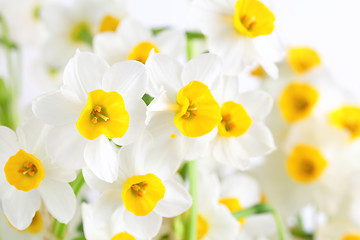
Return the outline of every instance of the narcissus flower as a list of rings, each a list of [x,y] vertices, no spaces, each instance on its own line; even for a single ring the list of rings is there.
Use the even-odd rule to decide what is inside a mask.
[[[118,179],[112,183],[105,183],[98,179],[88,170],[84,170],[84,177],[89,186],[103,193],[95,205],[95,216],[99,221],[99,225],[103,221],[112,218],[118,219],[123,222],[123,230],[130,234],[141,237],[154,237],[160,229],[162,221],[162,217],[174,217],[181,214],[191,206],[192,202],[191,197],[185,188],[175,177],[175,173],[179,167],[181,160],[176,154],[177,148],[165,146],[165,142],[154,141],[148,134],[132,145],[126,146],[119,152],[118,159],[120,163],[120,171]]]
[[[44,22],[49,32],[49,37],[43,47],[43,53],[45,64],[52,69],[62,69],[73,55],[76,49],[80,49],[86,51],[91,49],[93,37],[96,33],[101,32],[109,31],[118,26],[123,18],[126,16],[126,11],[124,7],[123,1],[119,1],[120,6],[109,0],[75,0],[71,6],[67,6],[62,3],[53,3],[44,6],[41,13],[41,18]]]
[[[251,207],[256,204],[261,203],[264,199],[263,194],[257,181],[249,175],[236,173],[226,176],[221,182],[219,203],[224,205],[233,213]],[[272,215],[270,214],[262,214],[260,215],[255,215],[244,218],[238,219],[240,226],[237,239],[248,239],[276,236],[276,225]]]
[[[227,75],[237,75],[248,66],[255,63],[260,64],[271,77],[277,78],[278,71],[275,62],[280,60],[282,54],[276,38],[271,35],[274,29],[275,15],[260,0],[232,0],[228,1],[218,0],[213,1],[205,0],[197,0],[193,2],[192,15],[200,29],[208,38],[209,47],[209,51],[220,55],[224,63],[224,70]]]
[[[312,203],[323,211],[331,213],[337,210],[343,193],[346,192],[347,182],[351,176],[351,172],[355,171],[352,160],[349,156],[345,157],[345,152],[348,141],[346,134],[331,127],[324,119],[318,118],[310,118],[292,125],[280,148],[283,152],[279,151],[268,159],[265,165],[255,170],[262,184],[269,200],[287,217],[295,213],[305,206],[305,204]],[[283,198],[285,193],[287,197]]]
[[[153,136],[159,139],[167,141],[169,145],[176,145],[184,159],[191,160],[198,158],[203,154],[207,147],[211,136],[208,133],[212,132],[221,121],[221,112],[220,107],[213,96],[212,92],[215,86],[222,79],[220,59],[216,56],[212,54],[203,54],[193,59],[183,66],[174,59],[162,54],[155,54],[149,58],[146,64],[149,74],[150,86],[149,93],[155,98],[148,108],[148,129]]]
[[[20,230],[27,229],[32,222],[34,217],[43,202],[50,213],[59,221],[63,223],[68,223],[75,213],[76,201],[73,191],[68,183],[75,179],[76,175],[74,171],[67,170],[52,162],[45,152],[45,137],[49,129],[42,124],[38,119],[32,118],[22,128],[18,128],[16,134],[11,130],[5,127],[0,127],[0,140],[1,144],[0,159],[1,170],[0,177],[0,196],[4,213],[11,225]]]
[[[198,204],[197,229],[197,239],[202,240],[225,239],[236,239],[236,235],[238,234],[240,228],[240,224],[237,220],[231,213],[228,208],[221,203],[219,203],[220,193],[220,184],[218,179],[215,174],[210,174],[204,171],[198,174],[198,185],[202,187],[198,189],[198,198],[199,206]]]
[[[241,93],[238,90],[238,83],[236,79],[226,78],[219,85],[217,89],[218,100],[221,105],[221,113],[222,119],[217,128],[217,134],[211,143],[212,155],[216,160],[240,169],[245,169],[251,167],[251,158],[255,157],[259,157],[269,153],[275,149],[273,138],[271,133],[264,123],[265,118],[271,110],[273,101],[269,94],[261,91],[252,91]]]
[[[101,34],[97,34],[94,39],[94,52],[103,57],[111,64],[121,61],[128,60],[136,60],[140,62],[145,63],[151,51],[153,48],[156,53],[164,53],[176,58],[183,52],[185,44],[185,35],[179,31],[173,30],[165,30],[154,36],[149,28],[146,27],[139,23],[129,19],[124,19],[116,32],[106,32]]]
[[[102,239],[111,240],[150,240],[150,238],[139,238],[132,235],[124,231],[122,227],[123,224],[122,219],[113,217],[107,221],[106,221],[105,225],[99,225],[95,218],[94,213],[94,207],[90,205],[83,203],[81,207],[82,211],[81,210],[82,215],[84,230],[84,234],[87,240],[98,240]]]
[[[49,154],[58,162],[74,168],[80,168],[85,166],[84,162],[100,178],[111,183],[117,178],[118,170],[118,163],[116,159],[116,148],[113,142],[119,145],[126,145],[136,140],[145,127],[146,106],[141,98],[145,92],[146,82],[145,67],[140,63],[133,61],[117,63],[111,67],[101,58],[93,54],[77,52],[74,58],[69,61],[64,73],[64,83],[59,90],[40,97],[33,102],[33,111],[40,119],[49,124],[55,126],[49,135],[47,145]]]

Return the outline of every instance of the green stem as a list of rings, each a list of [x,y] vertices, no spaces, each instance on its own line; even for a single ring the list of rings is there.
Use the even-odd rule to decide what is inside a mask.
[[[197,210],[198,206],[197,197],[197,170],[196,161],[191,161],[187,163],[187,167],[186,167],[189,180],[190,184],[190,193],[192,197],[192,205],[190,209],[190,212],[188,212],[187,220],[186,233],[186,240],[196,240],[197,238]]]
[[[187,52],[187,59],[190,60],[195,56],[194,45],[194,39],[188,38],[187,39],[187,46],[186,44]]]
[[[81,188],[85,182],[85,181],[83,177],[82,171],[80,170],[76,178],[73,182],[69,183],[72,188],[74,192],[76,197],[78,196],[79,192],[81,189]]]
[[[197,32],[186,32],[187,39],[197,39],[204,40],[206,39],[205,35],[201,34],[203,33]]]
[[[286,239],[285,234],[285,232],[283,224],[281,220],[281,218],[277,211],[271,206],[267,204],[257,204],[252,207],[233,213],[233,216],[238,219],[257,214],[268,213],[269,213],[273,214],[278,230],[280,240],[284,240]]]
[[[5,52],[8,71],[8,79],[9,87],[6,88],[10,90],[8,92],[7,97],[1,104],[2,115],[3,115],[1,124],[3,124],[13,129],[15,129],[17,125],[17,98],[19,94],[19,84],[18,79],[15,75],[11,50],[18,50],[15,44],[11,42],[6,22],[4,18],[0,14],[0,23],[3,36],[0,41],[5,47]]]
[[[63,239],[65,238],[67,230],[67,224],[61,223],[55,219],[54,220],[52,228],[52,232],[57,238],[62,240]],[[73,182],[69,183],[73,190],[76,197],[77,197],[81,189],[81,188],[85,182],[84,178],[83,177],[82,171],[80,170],[76,178]]]

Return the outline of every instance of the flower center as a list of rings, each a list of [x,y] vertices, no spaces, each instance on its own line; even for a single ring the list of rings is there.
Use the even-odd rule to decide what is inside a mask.
[[[200,214],[198,214],[197,217],[197,238],[198,240],[203,238],[208,232],[209,228],[209,225],[205,218]]]
[[[355,106],[344,106],[334,111],[329,115],[330,123],[335,126],[342,129],[346,130],[351,134],[351,138],[354,139],[359,137],[360,135],[360,108]]]
[[[233,197],[229,197],[227,198],[223,198],[219,200],[220,205],[221,204],[224,204],[230,211],[232,213],[239,211],[241,211],[243,208],[238,199]],[[242,218],[238,219],[238,222],[243,225],[245,222],[245,218]]]
[[[110,120],[110,118],[109,117],[104,115],[103,107],[102,107],[98,105],[94,107],[91,113],[91,121],[95,124],[97,124],[100,117],[100,121],[104,121],[106,122]]]
[[[123,99],[121,95],[116,92],[106,92],[102,90],[94,90],[88,94],[87,103],[78,120],[76,126],[80,134],[84,137],[90,140],[94,140],[102,134],[108,137],[109,139],[123,137],[127,131],[129,124],[129,115],[125,108],[125,104]]]
[[[99,32],[115,32],[121,20],[115,17],[110,15],[106,15],[102,20],[100,24]]]
[[[281,95],[278,102],[279,107],[281,113],[285,120],[289,122],[294,122],[307,117],[311,114],[313,108],[317,102],[319,95],[316,89],[308,84],[296,83],[292,83],[287,86]]]
[[[229,102],[226,102],[222,105],[221,110],[222,119],[219,125],[218,126],[218,134],[222,136],[229,137],[236,137],[240,136],[246,132],[251,125],[252,121],[251,119],[245,110],[242,105],[239,104],[232,101],[227,101]]]
[[[113,236],[110,240],[135,240],[137,239],[128,233],[124,232],[121,233],[119,233]]]
[[[38,187],[45,175],[45,172],[40,161],[35,157],[31,154],[25,152],[24,150],[20,149],[16,154],[10,157],[5,165],[4,169],[7,181],[17,189],[24,191],[29,191]]]
[[[251,38],[256,37],[262,35],[267,35],[273,33],[275,17],[271,11],[261,2],[257,0],[238,0],[235,5],[235,10],[233,22],[234,27],[237,31],[239,33],[246,36]]]
[[[348,234],[344,236],[343,236],[341,240],[360,240],[360,235],[358,234]]]
[[[321,64],[321,61],[319,56],[316,51],[310,48],[304,47],[299,47],[295,48],[289,48],[287,52],[287,60],[290,66],[296,73],[301,74],[308,72],[308,71],[317,66]]]
[[[143,42],[142,42],[135,46],[128,55],[127,58],[127,60],[135,60],[145,64],[152,49],[154,49],[155,54],[156,53],[159,53],[160,51],[157,46],[154,43],[147,41]]]
[[[71,32],[71,36],[70,36],[72,41],[77,42],[77,43],[82,42],[86,43],[90,45],[92,44],[92,39],[91,28],[89,24],[85,22],[81,22],[74,26]]]
[[[287,160],[286,165],[287,170],[290,176],[295,180],[302,183],[309,183],[317,179],[321,176],[327,165],[327,161],[322,155],[320,151],[315,148],[311,146],[305,145],[297,145],[293,150]]]
[[[138,175],[128,178],[123,187],[122,194],[122,198],[126,209],[131,212],[137,216],[145,216],[152,212],[156,206],[158,202],[164,197],[165,193],[165,187],[162,182],[158,177],[153,174],[147,174],[145,175]]]
[[[214,129],[218,124],[221,120],[220,108],[218,104],[215,100],[210,91],[206,85],[200,82],[196,81],[191,81],[188,85],[184,87],[178,92],[177,97],[178,110],[176,114],[174,119],[174,123],[178,129],[182,132],[182,134],[188,137],[197,137],[202,136],[208,133]]]

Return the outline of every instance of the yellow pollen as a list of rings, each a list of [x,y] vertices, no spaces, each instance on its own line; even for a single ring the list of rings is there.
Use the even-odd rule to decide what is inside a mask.
[[[266,73],[263,68],[259,65],[258,67],[251,71],[251,75],[261,78],[262,78],[266,77]]]
[[[209,229],[209,225],[205,218],[200,214],[198,214],[197,217],[197,239],[199,240],[206,236],[206,233],[207,235]]]
[[[307,72],[315,67],[320,65],[321,63],[320,57],[318,55],[313,49],[305,47],[298,47],[294,48],[289,48],[287,52],[287,60],[290,66],[295,72],[299,74],[303,74]]]
[[[300,83],[292,83],[287,86],[280,96],[278,103],[280,111],[284,119],[289,122],[294,122],[305,118],[309,116],[317,102],[318,102],[319,94],[315,88],[308,84]]]
[[[6,178],[9,183],[19,190],[25,191],[29,191],[38,187],[38,186],[44,177],[45,173],[41,163],[36,157],[31,154],[25,152],[24,150],[20,149],[16,154],[10,157],[5,165],[4,169]]]
[[[232,213],[243,210],[243,208],[238,199],[234,197],[226,197],[228,198],[223,198],[219,200],[219,203],[225,205],[230,211]],[[240,224],[244,224],[245,222],[245,218],[241,218],[237,220]]]
[[[177,137],[177,134],[171,134],[171,136],[169,137],[173,138]]]
[[[316,180],[321,176],[327,165],[327,161],[323,156],[320,151],[313,147],[308,145],[297,145],[293,150],[287,160],[286,165],[287,170],[290,176],[296,181],[303,183],[309,183]]]
[[[220,108],[217,102],[216,102],[209,89],[206,85],[198,81],[192,81],[186,86],[181,89],[178,93],[177,98],[178,110],[175,115],[174,122],[175,126],[179,129],[184,136],[191,137],[199,137],[204,135],[212,131],[221,120]]]
[[[84,137],[91,140],[95,139],[103,134],[109,138],[109,139],[121,137],[126,133],[129,126],[129,122],[130,118],[128,113],[125,108],[125,104],[123,99],[121,95],[116,92],[106,92],[102,90],[94,90],[88,94],[87,103],[78,120],[76,126],[80,134]]]
[[[257,0],[238,0],[235,5],[235,12],[233,20],[233,25],[237,32],[248,37],[253,38],[262,35],[267,35],[272,33],[274,29],[274,25],[275,17],[273,14],[264,4]]]
[[[106,15],[102,20],[100,26],[99,32],[112,32],[116,31],[117,28],[121,20],[115,17],[110,15]]]
[[[152,49],[154,49],[155,54],[160,52],[160,50],[154,43],[146,41],[140,43],[133,48],[127,57],[127,60],[135,60],[145,64]]]
[[[221,122],[218,125],[218,134],[225,137],[236,137],[240,136],[246,132],[249,128],[251,125],[252,121],[250,117],[247,113],[246,111],[241,104],[236,103],[232,101],[228,101],[223,104],[221,108],[221,112],[222,118]]]
[[[330,113],[329,118],[331,124],[341,129],[343,129],[349,132],[351,136],[352,139],[356,139],[356,138],[360,137],[360,107],[354,106],[344,106]]]
[[[136,238],[131,235],[130,234],[125,232],[120,232],[122,233],[119,233],[113,236],[110,240],[136,240]]]
[[[344,236],[340,239],[343,240],[360,240],[360,235],[358,234],[348,234]]]
[[[165,188],[160,179],[153,174],[147,174],[145,175],[138,175],[131,177],[127,179],[123,186],[122,195],[121,194],[126,209],[131,212],[137,216],[145,216],[152,212],[156,206],[158,202],[164,197],[165,193]]]

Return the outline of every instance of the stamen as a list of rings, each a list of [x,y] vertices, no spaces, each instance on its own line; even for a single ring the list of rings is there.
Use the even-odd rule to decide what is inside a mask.
[[[97,105],[98,106],[95,106],[91,113],[92,117],[93,116],[91,120],[94,124],[97,124],[99,119],[100,118],[106,122],[110,120],[110,118],[109,117],[104,115],[103,110],[101,106]]]
[[[132,191],[133,191],[133,193],[140,197],[142,197],[146,192],[145,186],[146,188],[148,185],[147,183],[141,182],[137,184],[133,184],[131,187]]]
[[[23,174],[24,175],[28,174],[29,176],[33,177],[37,172],[38,171],[36,166],[32,163],[29,161],[28,161],[24,163],[22,168],[19,169],[18,172]]]
[[[182,116],[184,118],[188,118],[192,116],[197,116],[197,108],[194,104],[193,105],[191,100],[190,99],[189,102],[189,106],[186,113]]]
[[[225,128],[226,131],[231,131],[236,126],[233,119],[232,119],[230,114],[225,114],[227,115],[223,116],[223,118],[221,122],[221,123]]]

